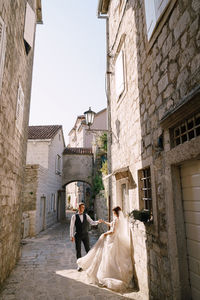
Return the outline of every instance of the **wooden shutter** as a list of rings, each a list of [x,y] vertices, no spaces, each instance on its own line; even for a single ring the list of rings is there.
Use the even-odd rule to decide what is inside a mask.
[[[119,99],[120,96],[123,92],[125,88],[125,81],[124,70],[124,66],[123,51],[121,50],[116,60],[115,67],[115,76],[116,94]]]
[[[170,0],[154,0],[155,6],[155,7],[156,20],[158,20],[160,16],[161,16],[169,1]]]
[[[3,78],[4,64],[5,58],[6,42],[6,27],[1,17],[0,18],[0,94],[1,92],[2,82]]]
[[[156,24],[156,18],[155,9],[155,5],[154,0],[145,0],[145,10],[146,18],[147,32],[148,40],[149,40],[151,36],[153,31]]]
[[[26,9],[25,25],[24,28],[24,39],[29,45],[31,48],[33,45],[34,39],[35,25],[36,21],[36,17],[35,13],[32,9],[28,3],[27,2]]]
[[[17,100],[16,117],[16,126],[17,128],[21,133],[22,129],[23,122],[24,108],[24,94],[21,86],[19,83],[18,91]]]

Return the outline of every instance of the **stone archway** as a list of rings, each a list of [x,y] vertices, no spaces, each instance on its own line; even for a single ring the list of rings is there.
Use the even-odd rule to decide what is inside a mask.
[[[62,183],[63,187],[72,182],[76,181],[80,181],[88,183],[90,186],[92,183],[93,157],[92,150],[91,148],[66,148],[63,153],[63,170]]]

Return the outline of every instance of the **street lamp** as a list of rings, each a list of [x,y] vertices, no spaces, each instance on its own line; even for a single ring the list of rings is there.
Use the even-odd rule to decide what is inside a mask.
[[[89,126],[89,130],[90,130],[90,126],[92,125],[94,121],[94,117],[96,113],[90,109],[92,108],[90,107],[89,106],[89,110],[84,112],[86,124],[87,125]]]
[[[91,107],[89,107],[89,110],[85,112],[84,111],[86,125],[89,127],[89,129],[86,129],[89,131],[93,133],[104,132],[108,133],[112,135],[113,135],[117,142],[119,142],[119,138],[117,138],[115,134],[111,131],[113,130],[103,129],[91,129],[90,130],[90,125],[91,127],[94,121],[94,117],[96,114],[95,112],[91,110]]]

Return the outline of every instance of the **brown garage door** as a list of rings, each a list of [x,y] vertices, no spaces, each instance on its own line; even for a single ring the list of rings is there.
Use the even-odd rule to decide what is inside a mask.
[[[200,299],[200,160],[191,161],[184,163],[181,167],[181,178],[182,186],[183,204],[184,210],[185,226],[187,242],[187,248],[189,271],[191,288],[192,292],[192,299],[195,300]]]

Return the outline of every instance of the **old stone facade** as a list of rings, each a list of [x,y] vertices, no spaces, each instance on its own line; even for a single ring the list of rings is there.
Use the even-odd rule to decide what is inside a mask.
[[[29,126],[28,135],[27,157],[26,162],[27,163],[26,170],[23,207],[23,213],[28,214],[30,219],[30,226],[29,235],[32,236],[47,228],[59,220],[65,217],[65,196],[63,188],[62,190],[63,160],[62,156],[65,145],[62,128],[62,125],[50,125],[48,126]]]
[[[0,2],[0,226],[1,230],[0,237],[0,284],[4,281],[14,266],[20,254],[21,227],[22,213],[22,188],[25,162],[26,152],[27,130],[29,115],[30,100],[32,76],[32,71],[34,48],[35,31],[37,22],[41,23],[41,1],[28,0],[30,1],[20,0],[12,1],[2,0]]]
[[[113,132],[109,150],[110,159],[109,168],[111,187],[112,205],[120,205],[125,213],[130,212],[134,209],[149,209],[152,213],[152,221],[145,224],[137,220],[132,223],[132,236],[136,275],[139,287],[139,291],[135,293],[135,298],[146,299],[200,299],[200,275],[199,271],[200,261],[199,219],[200,187],[200,101],[199,97],[200,89],[200,35],[199,26],[200,2],[195,0],[187,1],[183,0],[159,1],[152,2],[144,0],[137,1],[131,0],[113,1],[99,0],[98,17],[106,19],[107,35],[107,86],[109,121],[109,128]]]
[[[107,110],[103,109],[96,114],[94,118],[94,121],[91,127],[92,131],[88,131],[88,127],[85,123],[85,115],[78,116],[74,125],[74,126],[69,133],[69,141],[68,148],[90,148],[92,151],[93,144],[95,143],[96,135],[92,130],[102,130],[107,128]],[[77,203],[81,202],[85,202],[86,206],[86,209],[90,210],[91,190],[91,186],[86,182],[76,182],[69,183],[66,187],[66,201],[69,207],[75,209],[77,208]],[[75,171],[73,165],[70,166],[74,169],[73,170],[69,169],[70,173]],[[81,166],[77,165],[78,169]]]

